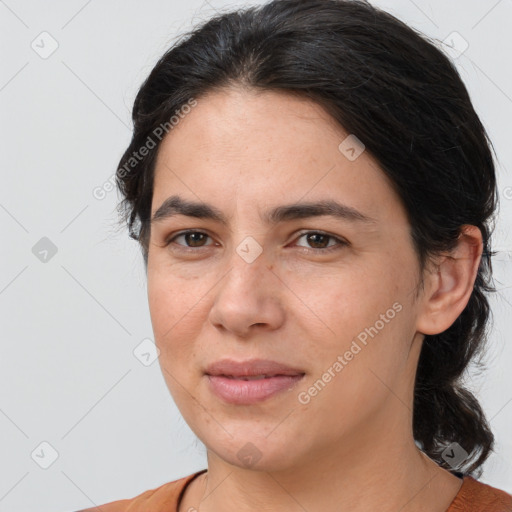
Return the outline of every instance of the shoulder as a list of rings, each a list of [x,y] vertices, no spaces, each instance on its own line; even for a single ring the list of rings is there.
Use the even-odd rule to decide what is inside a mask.
[[[447,512],[512,512],[512,496],[506,492],[479,481],[470,476],[464,476],[462,485],[459,492],[450,506]]]
[[[191,480],[205,472],[207,470],[202,470],[185,477],[164,484],[158,487],[146,491],[132,498],[119,500],[96,506],[91,508],[83,509],[76,512],[174,512],[177,508],[177,504],[185,488]]]

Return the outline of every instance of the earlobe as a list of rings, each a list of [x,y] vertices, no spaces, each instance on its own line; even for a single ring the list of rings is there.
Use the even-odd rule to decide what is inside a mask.
[[[461,230],[456,247],[450,253],[440,257],[433,271],[428,276],[429,284],[426,288],[421,309],[417,321],[417,331],[423,334],[430,335],[438,334],[449,328],[459,316],[467,305],[472,293],[483,249],[482,236],[480,231],[476,226],[464,225]]]

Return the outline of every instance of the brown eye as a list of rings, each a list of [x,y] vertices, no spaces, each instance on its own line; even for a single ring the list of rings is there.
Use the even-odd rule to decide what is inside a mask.
[[[308,231],[310,232],[302,233],[298,239],[305,238],[307,243],[310,247],[305,248],[310,248],[314,251],[325,252],[330,252],[328,251],[339,249],[344,246],[348,245],[348,243],[332,235],[326,233],[313,231]],[[329,245],[330,240],[334,241],[334,244]],[[306,246],[300,245],[298,247],[304,247]]]
[[[183,235],[186,242],[192,246],[194,247],[201,246],[202,246],[204,241],[207,236],[203,233],[197,232],[190,232],[192,233],[187,233]]]
[[[324,248],[327,246],[324,244],[328,243],[330,237],[326,235],[318,233],[313,233],[305,235],[308,243],[313,244],[312,247],[315,248]]]
[[[177,234],[169,240],[166,245],[174,243],[179,246],[183,246],[185,248],[198,248],[207,246],[204,242],[210,237],[205,233],[198,231],[192,231],[192,230]],[[176,243],[175,241],[183,237],[185,243]]]

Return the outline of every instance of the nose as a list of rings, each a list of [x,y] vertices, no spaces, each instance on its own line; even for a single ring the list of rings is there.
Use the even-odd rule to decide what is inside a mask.
[[[217,328],[241,338],[248,338],[253,332],[270,331],[277,329],[283,324],[285,316],[284,306],[282,302],[284,285],[274,271],[272,263],[268,261],[267,256],[264,251],[252,261],[246,257],[239,247],[239,252],[234,252],[227,271],[215,288],[214,300],[209,315],[209,321]]]

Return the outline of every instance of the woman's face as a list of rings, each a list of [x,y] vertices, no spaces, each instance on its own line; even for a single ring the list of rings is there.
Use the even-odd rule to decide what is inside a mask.
[[[212,453],[235,466],[271,470],[285,469],[324,456],[359,456],[362,449],[375,449],[375,443],[392,442],[394,436],[409,433],[413,382],[422,335],[415,330],[421,301],[414,301],[420,273],[404,208],[377,163],[352,136],[342,130],[316,103],[283,93],[231,90],[207,94],[186,112],[162,142],[156,163],[152,215],[161,210],[152,222],[148,256],[148,293],[151,318],[162,371],[172,396],[189,426]],[[244,362],[255,359],[270,360],[292,368],[297,377],[276,377],[263,382],[208,376],[207,366],[224,359]],[[207,204],[224,222],[199,210],[200,216],[174,208],[159,209],[173,195],[182,201]],[[266,214],[284,206],[339,202],[338,215],[298,207],[269,219]],[[231,398],[215,393],[215,389],[231,390]],[[280,390],[270,395],[259,394],[273,386]],[[360,217],[346,213],[356,209]]]

